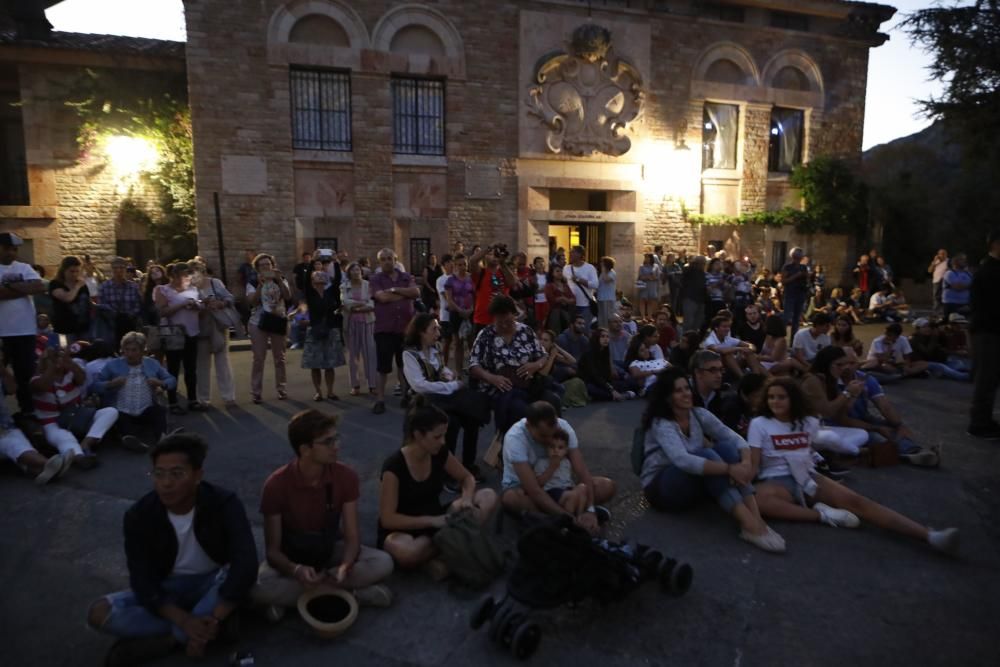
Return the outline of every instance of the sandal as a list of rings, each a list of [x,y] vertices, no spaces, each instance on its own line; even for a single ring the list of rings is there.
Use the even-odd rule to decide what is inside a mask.
[[[318,392],[314,394],[313,399],[314,401],[319,402],[323,401],[324,400],[322,394]]]
[[[359,387],[354,387],[349,392],[351,396],[358,396],[362,393],[361,392]]]
[[[338,395],[335,393],[332,392],[328,393],[327,398],[332,401],[339,401],[340,399]]]
[[[285,400],[289,397],[288,396],[287,392],[284,390],[278,390],[277,392],[277,396],[279,400]]]

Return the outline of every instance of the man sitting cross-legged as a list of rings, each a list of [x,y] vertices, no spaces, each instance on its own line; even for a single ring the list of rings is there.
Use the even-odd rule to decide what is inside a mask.
[[[605,477],[592,477],[579,450],[576,433],[567,421],[557,417],[555,410],[549,403],[541,401],[528,405],[526,417],[512,425],[504,437],[503,450],[502,502],[505,509],[515,512],[538,512],[548,514],[572,514],[549,495],[538,482],[534,467],[540,459],[548,459],[549,443],[559,429],[568,435],[568,457],[571,469],[578,483],[584,485],[588,498],[583,511],[574,514],[577,523],[595,535],[599,529],[599,518],[603,521],[608,518],[607,509],[597,506],[610,500],[615,494],[615,482]]]
[[[288,424],[288,437],[296,458],[273,472],[264,483],[260,507],[264,522],[266,560],[260,567],[258,584],[251,593],[254,604],[266,607],[268,619],[279,620],[285,608],[295,606],[299,597],[305,590],[322,584],[352,590],[359,603],[376,606],[388,606],[393,599],[387,586],[375,585],[393,571],[392,558],[383,551],[361,545],[358,514],[359,478],[352,469],[337,461],[339,448],[338,417],[308,409],[293,416]]]
[[[254,540],[241,500],[233,493],[203,480],[203,464],[208,446],[197,434],[180,433],[165,437],[151,450],[153,490],[134,504],[124,516],[125,549],[131,589],[104,596],[89,607],[88,623],[93,628],[121,638],[111,649],[105,664],[125,666],[160,657],[183,645],[190,656],[202,656],[208,643],[220,637],[222,626],[248,594],[256,578],[257,558]]]

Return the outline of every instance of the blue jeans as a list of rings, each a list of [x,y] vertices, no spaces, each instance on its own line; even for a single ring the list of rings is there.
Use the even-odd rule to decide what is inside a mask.
[[[948,379],[963,381],[968,381],[972,378],[968,372],[955,369],[946,364],[937,362],[928,362],[928,372],[935,377],[944,377]]]
[[[905,437],[899,437],[897,432],[894,431],[894,441],[898,447],[898,451],[900,455],[915,453],[922,448],[910,439]],[[869,415],[863,418],[863,421],[873,425],[885,427],[891,427],[886,420]],[[869,435],[868,444],[884,443],[888,440],[878,432],[869,431]]]
[[[750,485],[737,487],[730,484],[730,478],[725,475],[694,475],[686,472],[673,465],[669,465],[661,470],[650,485],[645,488],[645,494],[653,508],[662,511],[673,511],[687,509],[697,505],[707,494],[713,498],[725,512],[729,513],[747,497],[753,495],[755,489]],[[738,463],[741,459],[739,451],[735,446],[728,443],[715,443],[712,448],[702,447],[692,454],[710,461],[730,463]]]
[[[786,292],[784,298],[784,316],[786,325],[790,325],[792,336],[799,329],[806,303],[806,294],[795,291],[790,293]]]
[[[113,636],[127,638],[161,636],[172,634],[181,644],[186,644],[188,639],[182,630],[165,619],[151,612],[141,605],[132,590],[127,589],[109,595],[105,598],[111,605],[110,614],[100,630]],[[209,616],[219,600],[218,591],[228,574],[228,566],[209,573],[194,575],[172,575],[163,581],[162,590],[169,601],[197,616]]]

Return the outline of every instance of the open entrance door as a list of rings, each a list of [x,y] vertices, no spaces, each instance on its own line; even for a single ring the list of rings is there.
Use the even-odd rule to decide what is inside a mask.
[[[549,239],[550,247],[561,248],[565,249],[567,257],[571,248],[576,245],[582,245],[586,250],[586,261],[598,266],[600,258],[606,255],[606,242],[605,225],[600,223],[590,223],[588,224],[571,225],[549,224]]]

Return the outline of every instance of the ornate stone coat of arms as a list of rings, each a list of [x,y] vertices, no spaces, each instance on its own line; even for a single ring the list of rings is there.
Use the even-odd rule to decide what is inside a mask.
[[[548,130],[546,144],[552,152],[584,156],[600,153],[618,157],[626,153],[631,148],[631,141],[625,134],[628,124],[638,119],[642,112],[644,91],[641,74],[632,63],[614,53],[609,30],[594,24],[585,24],[573,31],[568,51],[559,51],[548,54],[539,60],[534,71],[534,81],[528,91],[529,114],[537,117]]]

